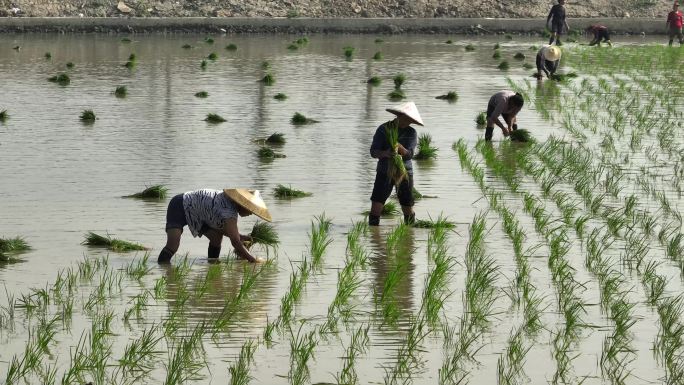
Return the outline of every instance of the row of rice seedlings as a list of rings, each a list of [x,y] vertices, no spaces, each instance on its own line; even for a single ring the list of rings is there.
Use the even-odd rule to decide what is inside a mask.
[[[216,124],[226,122],[227,120],[221,116],[217,114],[213,113],[208,113],[204,120],[208,123]]]
[[[205,352],[203,345],[202,338],[205,332],[205,327],[204,322],[197,324],[190,335],[182,338],[169,346],[168,359],[164,365],[166,369],[165,385],[185,384],[189,381],[197,381],[205,378],[201,371],[207,366]]]
[[[163,334],[161,334],[161,324],[154,323],[143,330],[141,334],[138,338],[128,342],[124,349],[122,357],[117,360],[118,364],[117,369],[125,380],[140,381],[148,377],[150,373],[156,366],[154,360],[157,355],[161,353],[159,346],[163,338]]]
[[[382,217],[387,217],[399,215],[401,212],[400,208],[398,207],[396,202],[392,201],[387,201],[383,207],[381,214]],[[362,215],[367,216],[370,212],[371,211],[367,210],[362,212]]]
[[[164,185],[160,184],[161,185],[154,185],[147,187],[142,191],[129,195],[123,197],[129,198],[148,199],[156,199],[160,200],[166,198],[169,189]]]
[[[381,287],[376,287],[374,295],[376,309],[380,312],[382,319],[382,324],[392,327],[395,327],[400,315],[399,309],[396,296],[396,289],[400,283],[405,279],[408,273],[408,261],[403,258],[409,250],[405,250],[399,247],[399,243],[405,236],[409,226],[402,223],[398,225],[387,234],[386,241],[386,258],[392,262],[391,269],[387,273],[384,279]]]
[[[384,384],[389,385],[410,383],[414,377],[420,375],[424,370],[425,365],[421,354],[424,350],[422,344],[425,339],[430,333],[428,329],[426,319],[424,313],[420,313],[417,317],[410,316],[409,321],[409,328],[406,338],[398,349],[396,361],[392,368],[385,368]]]
[[[291,385],[301,385],[309,383],[310,379],[310,372],[308,364],[310,360],[314,358],[314,350],[318,342],[316,339],[317,331],[315,328],[308,332],[303,332],[303,328],[304,324],[301,324],[296,335],[290,330],[291,339],[290,340],[290,369],[288,373],[288,378]]]
[[[230,383],[232,385],[248,385],[253,378],[250,374],[250,366],[254,361],[254,355],[257,345],[253,339],[249,339],[243,343],[237,360],[229,367]]]
[[[351,340],[345,351],[342,370],[335,375],[337,383],[342,384],[355,384],[359,383],[359,378],[356,369],[356,363],[357,359],[360,355],[367,354],[370,341],[369,335],[370,325],[361,325],[358,329],[354,330],[351,336]]]
[[[145,247],[139,244],[113,238],[109,235],[105,236],[100,235],[93,232],[89,232],[85,235],[85,239],[81,244],[91,246],[105,247],[115,252],[125,252],[134,251],[147,250]]]
[[[213,336],[216,337],[219,332],[224,332],[232,324],[240,309],[245,305],[245,301],[248,301],[250,292],[257,282],[260,275],[269,267],[268,265],[273,263],[271,259],[263,266],[259,270],[250,266],[245,267],[245,272],[239,289],[236,295],[231,297],[227,297],[221,311],[213,318]]]
[[[298,198],[312,196],[313,194],[305,191],[294,189],[290,186],[290,187],[285,186],[279,183],[274,190],[274,196],[278,198],[287,199]]]

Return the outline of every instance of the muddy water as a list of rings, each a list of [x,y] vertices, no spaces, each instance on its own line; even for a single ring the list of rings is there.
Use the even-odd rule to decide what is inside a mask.
[[[310,42],[294,52],[285,48],[296,36],[215,36],[213,46],[197,35],[135,37],[127,44],[112,36],[0,36],[0,110],[7,109],[11,118],[0,126],[0,237],[24,236],[33,248],[19,263],[0,265],[0,280],[10,293],[24,293],[53,282],[58,271],[84,260],[109,255],[109,264],[117,269],[142,255],[110,253],[81,245],[85,231],[95,231],[148,246],[153,260],[166,240],[163,232],[167,200],[156,202],[120,198],[154,184],[167,184],[171,196],[191,189],[242,186],[263,190],[282,242],[274,265],[265,269],[250,300],[228,332],[205,342],[208,364],[199,383],[226,383],[229,367],[247,338],[260,338],[268,322],[276,317],[292,271],[306,254],[311,220],[322,213],[332,220],[331,243],[321,269],[311,276],[304,297],[297,305],[296,316],[307,328],[323,323],[327,308],[335,294],[338,272],[344,265],[347,232],[368,208],[376,165],[367,152],[376,127],[391,117],[384,109],[396,103],[387,100],[394,74],[403,73],[408,77],[403,89],[419,108],[426,125],[417,131],[431,134],[439,152],[437,160],[414,164],[417,190],[434,198],[420,200],[415,207],[419,218],[447,216],[458,225],[449,240],[451,253],[462,262],[470,220],[487,205],[471,176],[461,170],[452,143],[463,137],[471,147],[485,132],[473,123],[478,112],[484,109],[491,94],[508,87],[506,77],[517,83],[531,75],[513,55],[523,51],[532,65],[536,52],[528,48],[541,41],[501,41],[503,57],[511,63],[510,71],[501,72],[491,54],[498,39],[446,42],[445,36],[387,36],[381,44],[372,37],[342,36],[310,36]],[[372,293],[381,286],[392,265],[385,255],[385,237],[399,219],[383,219],[383,225],[363,239],[372,256],[357,295],[359,317],[349,325],[371,324],[369,351],[356,363],[361,383],[383,383],[385,368],[394,365],[396,352],[405,338],[406,318],[419,310],[425,277],[430,268],[426,252],[428,230],[412,229],[403,241],[413,252],[406,256],[410,271],[397,288],[402,319],[397,328],[378,327]],[[120,320],[132,297],[154,287],[155,280],[172,273],[154,265],[142,282],[129,282],[108,301],[115,313],[114,357],[119,357],[129,335],[137,337],[142,329],[169,316],[177,294],[171,278],[166,295],[152,302],[135,327],[124,327]],[[497,304],[496,324],[477,357],[481,364],[473,367],[472,383],[494,383],[497,363],[516,318],[508,313],[510,303],[503,294]],[[189,327],[223,307],[224,299],[238,291],[244,264],[232,262],[219,268],[221,279],[210,285],[207,293],[187,306]],[[275,338],[275,344],[258,346],[251,372],[255,383],[288,383],[291,335],[287,332]],[[349,346],[349,333],[342,326],[340,333],[318,342],[310,369],[311,383],[332,383],[342,366],[343,347]],[[514,263],[510,243],[499,230],[497,214],[489,213],[487,227],[495,227],[485,244],[502,271],[497,285],[504,288],[513,277]],[[425,341],[421,367],[413,382],[436,383],[444,357],[442,335],[436,332]],[[187,281],[190,287],[197,286],[213,267],[206,262],[206,240],[192,238],[186,233],[179,252],[193,262]],[[545,383],[555,371],[546,334],[530,349],[526,371],[533,383]],[[90,329],[90,316],[76,314],[70,332],[60,333],[52,348],[60,372],[69,366],[68,353],[82,331]],[[14,354],[22,353],[31,322],[19,322],[14,331],[1,334],[0,379]],[[596,361],[601,352],[601,335],[581,346],[589,351],[574,363],[578,373],[589,374],[585,383],[601,383]],[[258,160],[254,141],[275,132],[284,132],[288,143],[278,149],[288,157],[266,162]],[[562,133],[528,105],[519,116],[519,124],[539,138]],[[449,288],[455,292],[445,304],[448,323],[456,324],[462,313],[461,295],[465,274],[462,263],[457,265]],[[638,342],[642,358],[635,372],[647,380],[657,380],[662,373],[647,353],[651,340]],[[314,193],[312,197],[288,201],[276,200],[271,191],[279,183]],[[540,289],[553,296],[544,258],[533,261]],[[158,360],[148,382],[160,383],[165,377],[165,352]],[[305,126],[293,126],[288,121],[296,111],[320,122]],[[64,88],[45,79],[62,72],[70,73],[72,83]],[[93,109],[99,118],[94,124],[82,124],[77,116],[85,109]],[[272,87],[261,84],[264,60],[277,80]],[[202,121],[208,112],[224,116],[228,122],[214,125]],[[460,94],[456,104],[434,99],[452,90]],[[213,51],[220,57],[202,70],[199,63]],[[128,97],[121,99],[112,95],[118,85],[128,86]],[[137,55],[137,66],[131,70],[123,66],[131,52]],[[366,86],[365,79],[377,75],[384,80],[379,87]],[[344,60],[344,46],[356,47],[353,60]],[[254,219],[242,218],[239,228],[248,233]],[[545,318],[551,329],[560,320],[552,311]],[[598,310],[588,310],[598,325],[603,317]],[[289,96],[284,102],[272,99],[279,91]],[[205,100],[193,96],[198,90],[210,93]],[[370,59],[377,50],[384,54],[381,62]],[[238,45],[237,52],[223,49],[229,42]],[[477,46],[475,53],[463,50],[468,42]],[[86,299],[91,285],[85,284],[82,290]],[[74,62],[75,68],[66,71],[65,63]]]

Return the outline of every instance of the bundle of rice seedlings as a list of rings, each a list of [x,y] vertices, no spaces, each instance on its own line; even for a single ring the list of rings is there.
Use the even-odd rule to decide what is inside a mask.
[[[552,74],[549,78],[558,82],[562,82],[570,79],[575,78],[578,76],[576,73],[572,72],[565,74]]]
[[[450,39],[445,42],[447,44],[453,44],[453,41]]]
[[[209,37],[206,37],[204,41],[208,44],[212,44],[214,43],[214,39]]]
[[[278,145],[287,143],[286,142],[285,135],[282,133],[276,132],[272,134],[265,140],[266,143],[271,144],[278,144]]]
[[[52,58],[52,54],[50,52],[46,52],[44,55],[44,56],[46,60],[50,60]]]
[[[311,193],[285,186],[281,184],[277,184],[279,185],[274,189],[274,193],[275,197],[284,199],[297,198],[312,196],[313,194]]]
[[[399,208],[395,202],[391,201],[387,201],[384,205],[380,215],[384,217],[397,215],[401,212]],[[362,214],[366,216],[370,214],[370,210],[365,210]]]
[[[270,247],[274,248],[278,246],[279,242],[279,238],[277,233],[273,225],[267,222],[257,221],[254,225],[250,235],[252,238],[254,244],[261,244]]]
[[[406,80],[406,76],[404,74],[400,73],[393,77],[393,81],[395,85],[395,88],[398,89],[404,84]]]
[[[446,100],[452,102],[454,102],[458,100],[458,95],[455,91],[451,91],[444,95],[437,96],[436,99],[442,100]]]
[[[475,51],[476,47],[471,44],[469,44],[465,46],[465,50],[469,52]]]
[[[7,254],[12,254],[28,251],[32,248],[28,244],[23,238],[19,237],[13,238],[0,238],[0,256]]]
[[[499,50],[495,50],[492,56],[492,58],[497,59],[501,58],[501,54]]]
[[[128,61],[124,64],[124,68],[125,67],[129,69],[131,69],[135,67],[136,63],[133,61]]]
[[[226,50],[233,51],[237,50],[237,45],[232,43],[228,44],[225,48]]]
[[[257,154],[260,159],[271,159],[280,158],[284,158],[287,157],[283,154],[276,153],[275,151],[268,147],[262,147],[258,150]]]
[[[313,119],[308,118],[302,114],[298,112],[296,112],[291,119],[291,123],[295,125],[303,125],[307,124],[318,123],[318,121]]]
[[[534,67],[535,66],[530,63],[524,63],[523,66],[523,68],[529,70],[529,69],[533,69]]]
[[[165,185],[154,185],[144,189],[143,191],[131,195],[123,196],[127,198],[148,199],[164,199],[167,197],[168,189]]]
[[[209,123],[219,123],[226,122],[226,119],[217,114],[212,113],[208,113],[205,119],[203,120]]]
[[[509,70],[510,66],[508,62],[504,60],[505,61],[500,62],[497,68],[503,71],[505,71]]]
[[[209,96],[208,92],[204,91],[200,91],[196,93],[195,92],[194,96],[200,98],[207,98]]]
[[[477,116],[475,120],[475,121],[477,125],[485,125],[487,122],[487,116],[486,111],[481,111]]]
[[[380,61],[378,60],[383,60],[383,54],[379,51],[375,53],[373,57],[373,60]]]
[[[266,85],[269,86],[273,85],[275,82],[275,78],[272,74],[268,73],[260,80],[260,81]]]
[[[526,57],[526,55],[521,52],[517,52],[514,56],[514,59],[519,60],[524,60]]]
[[[391,149],[393,149],[394,154],[389,160],[387,174],[390,180],[397,186],[405,179],[409,176],[408,175],[402,156],[396,152],[399,143],[398,139],[399,139],[398,125],[394,122],[388,122],[385,126],[386,139]]]
[[[137,58],[135,53],[131,53],[128,60],[132,62],[136,61]]]
[[[85,110],[81,113],[80,118],[80,120],[84,122],[94,122],[97,118],[93,110]]]
[[[19,51],[21,48],[21,46],[15,46],[14,45],[13,50]]]
[[[275,97],[272,97],[276,100],[282,101],[287,99],[287,95],[283,93],[279,93],[273,96]]]
[[[427,220],[417,220],[411,225],[416,228],[421,228],[432,229],[437,228],[452,229],[456,226],[454,222],[449,221],[441,216],[435,221],[431,219]]]
[[[218,55],[214,52],[210,53],[207,57],[207,59],[211,60],[214,61],[212,60],[216,60],[218,59]]]
[[[292,43],[287,46],[288,51],[289,50],[293,50],[291,51],[297,50],[299,49],[299,45],[295,44],[296,43]]]
[[[70,78],[67,74],[63,73],[52,77],[48,79],[48,81],[59,84],[60,85],[66,85],[70,84]]]
[[[261,64],[261,68],[265,70],[270,68],[270,62],[265,60]]]
[[[122,240],[111,238],[108,234],[106,237],[97,234],[93,232],[88,232],[85,236],[85,240],[80,244],[91,246],[107,247],[109,249],[116,252],[126,252],[131,251],[148,250],[144,246],[134,243]]]
[[[367,80],[367,84],[374,86],[377,86],[381,84],[381,78],[376,76],[373,76]]]
[[[0,122],[4,122],[9,118],[9,114],[8,114],[7,110],[0,110]]]
[[[377,38],[373,41],[376,43],[383,43],[384,41],[384,40],[380,38]]]
[[[73,69],[75,65],[74,64],[73,62],[67,62],[66,64],[66,68],[71,69]]]
[[[399,89],[395,89],[388,94],[388,98],[392,101],[399,101],[405,98],[406,97],[404,92],[403,91]]]
[[[500,47],[500,43],[496,43],[494,46],[494,50],[496,50],[500,49],[501,45]]]
[[[208,64],[209,63],[205,60],[202,60],[201,64],[200,65],[201,69],[205,70]]]
[[[528,142],[532,140],[533,139],[529,131],[525,129],[517,129],[519,130],[512,131],[509,137],[513,141],[524,142]]]
[[[185,44],[181,47],[184,49],[190,49],[193,47],[189,44]]]
[[[348,46],[343,48],[344,54],[347,59],[351,59],[353,56],[355,49],[356,48]]]
[[[123,98],[127,96],[127,88],[124,84],[124,86],[117,86],[114,92],[114,95],[119,98]]]
[[[298,39],[297,39],[295,43],[299,45],[303,45],[308,44],[309,40],[307,37],[302,37]]]
[[[432,159],[436,158],[437,152],[439,150],[431,145],[432,139],[430,134],[424,133],[419,138],[417,147],[419,152],[413,157],[417,160],[421,160]]]

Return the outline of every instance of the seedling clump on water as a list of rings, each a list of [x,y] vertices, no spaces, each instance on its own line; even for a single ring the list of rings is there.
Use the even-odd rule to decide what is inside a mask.
[[[281,145],[286,143],[285,134],[276,132],[269,136],[265,141],[266,143],[271,144]]]
[[[477,125],[484,126],[487,122],[487,116],[485,111],[483,111],[479,113],[476,118],[475,121]]]
[[[499,50],[495,50],[492,56],[492,58],[497,59],[501,58],[501,54]]]
[[[526,55],[521,52],[517,52],[514,56],[514,59],[519,60],[524,60],[526,57]]]
[[[458,100],[458,95],[455,91],[451,91],[446,94],[442,95],[436,97],[436,99],[442,100],[446,100],[450,102],[454,102]]]
[[[233,51],[237,50],[237,46],[235,44],[231,43],[229,44],[224,48],[229,51]]]
[[[272,74],[268,73],[261,79],[261,82],[268,86],[270,86],[274,84],[275,82],[275,78]]]
[[[383,60],[383,56],[381,52],[379,51],[374,54],[373,59],[377,61]]]
[[[279,184],[274,190],[274,195],[278,198],[296,198],[312,196],[314,194],[304,191],[295,189]]]
[[[405,94],[402,90],[398,89],[395,89],[388,94],[388,98],[392,101],[399,101],[405,99]]]
[[[381,78],[377,77],[378,76],[373,76],[367,80],[367,84],[371,85],[372,86],[377,86],[381,84]]]
[[[398,74],[393,77],[393,81],[395,86],[395,89],[400,89],[405,82],[406,81],[406,77],[405,75],[400,73],[401,74]]]
[[[66,74],[63,73],[52,77],[48,79],[51,82],[56,83],[63,86],[70,84],[70,77]]]
[[[146,248],[142,245],[130,242],[112,238],[108,234],[106,237],[97,234],[93,232],[90,232],[85,235],[85,240],[81,243],[89,246],[97,246],[106,247],[113,251],[117,252],[121,252],[136,251],[146,250]]]
[[[202,70],[205,70],[206,69],[208,64],[207,60],[202,60],[200,66]]]
[[[0,122],[4,122],[9,118],[9,114],[7,110],[0,110]]]
[[[194,94],[196,95],[193,96],[200,98],[207,98],[209,95],[209,93],[205,91],[200,91]]]
[[[114,92],[114,95],[119,98],[123,98],[127,96],[127,87],[125,86],[117,86]]]
[[[509,63],[507,61],[504,61],[500,62],[497,68],[503,71],[507,71],[510,67]]]
[[[67,62],[66,65],[65,65],[67,69],[73,69],[75,65],[74,64],[73,62]]]
[[[465,46],[465,50],[468,52],[470,52],[475,51],[476,47],[471,44],[469,44]]]
[[[437,152],[439,150],[431,145],[432,139],[430,134],[424,133],[419,138],[417,147],[418,153],[413,157],[417,160],[423,160],[432,159],[436,158]]]
[[[219,123],[226,122],[226,119],[217,114],[211,113],[209,113],[204,120],[205,121],[209,123]]]
[[[260,159],[269,159],[280,158],[284,158],[287,157],[283,154],[277,153],[275,151],[268,147],[262,147],[258,150],[257,154]]]
[[[80,120],[84,122],[94,122],[97,118],[93,110],[85,110],[81,113],[80,118]]]
[[[131,195],[125,196],[129,198],[152,199],[164,199],[167,197],[168,189],[165,185],[155,185],[148,187],[142,191]]]
[[[295,125],[303,125],[315,123],[318,123],[318,121],[313,119],[308,118],[302,114],[298,112],[296,112],[291,119],[291,123]]]
[[[352,58],[355,50],[355,49],[356,48],[347,46],[343,48],[344,54],[345,56],[348,60]]]
[[[524,142],[528,142],[532,140],[532,139],[531,135],[529,131],[525,129],[517,129],[519,130],[512,131],[510,135],[510,139],[513,141]]]
[[[28,251],[32,248],[28,244],[23,238],[19,237],[13,238],[0,238],[0,261],[7,260],[11,254],[15,254]]]
[[[272,97],[276,100],[281,101],[283,101],[287,99],[287,95],[283,93],[278,93]]]
[[[208,61],[209,60],[210,60],[214,61],[218,59],[218,55],[214,52],[213,52],[211,53],[207,56]]]

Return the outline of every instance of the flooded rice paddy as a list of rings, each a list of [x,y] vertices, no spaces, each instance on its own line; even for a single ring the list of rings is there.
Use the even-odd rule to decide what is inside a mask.
[[[9,115],[0,125],[0,238],[24,237],[31,251],[3,256],[0,265],[0,376],[2,383],[121,384],[143,383],[320,384],[492,384],[554,383],[613,384],[682,383],[684,376],[684,300],[681,296],[684,259],[681,218],[683,163],[681,52],[640,40],[608,50],[566,45],[561,71],[580,75],[566,82],[537,81],[529,76],[539,40],[471,39],[437,36],[367,37],[313,35],[296,44],[297,36],[214,36],[184,35],[131,37],[130,43],[111,36],[4,35],[0,37],[0,109]],[[185,234],[173,266],[161,267],[154,262],[165,241],[164,225],[167,200],[122,199],[156,183],[169,187],[169,196],[196,188],[252,187],[263,191],[282,244],[275,250],[255,249],[270,262],[256,266],[234,260],[225,241],[220,264],[206,262],[207,242]],[[431,230],[399,226],[399,216],[384,217],[379,228],[364,227],[376,166],[368,151],[375,127],[392,117],[383,110],[395,103],[386,96],[394,89],[393,76],[406,75],[402,90],[416,103],[426,124],[417,131],[430,134],[438,151],[436,160],[414,162],[416,189],[426,196],[415,205],[418,219],[446,217],[456,228]],[[518,121],[538,142],[523,144],[502,140],[498,130],[491,146],[481,142],[484,130],[474,122],[492,94],[508,87],[527,97]],[[150,252],[117,253],[80,244],[89,231],[145,245]],[[259,139],[283,132],[287,143],[273,148],[287,157],[264,161],[258,157]],[[279,184],[311,192],[313,196],[289,200],[277,199],[272,191]],[[319,122],[298,126],[289,121],[296,112]],[[450,91],[459,93],[454,103],[434,98]],[[62,85],[46,79],[68,73],[71,82]],[[242,233],[248,233],[255,219],[239,220]],[[86,123],[78,117],[90,109],[98,119]],[[227,119],[222,123],[205,122],[208,113]],[[383,80],[377,87],[365,83],[373,75]],[[271,85],[258,81],[269,73],[275,79]],[[126,97],[114,95],[119,86],[126,86]],[[511,66],[506,72],[497,68],[503,59]],[[345,47],[354,47],[351,58],[345,58]],[[492,58],[497,43],[502,58]]]

